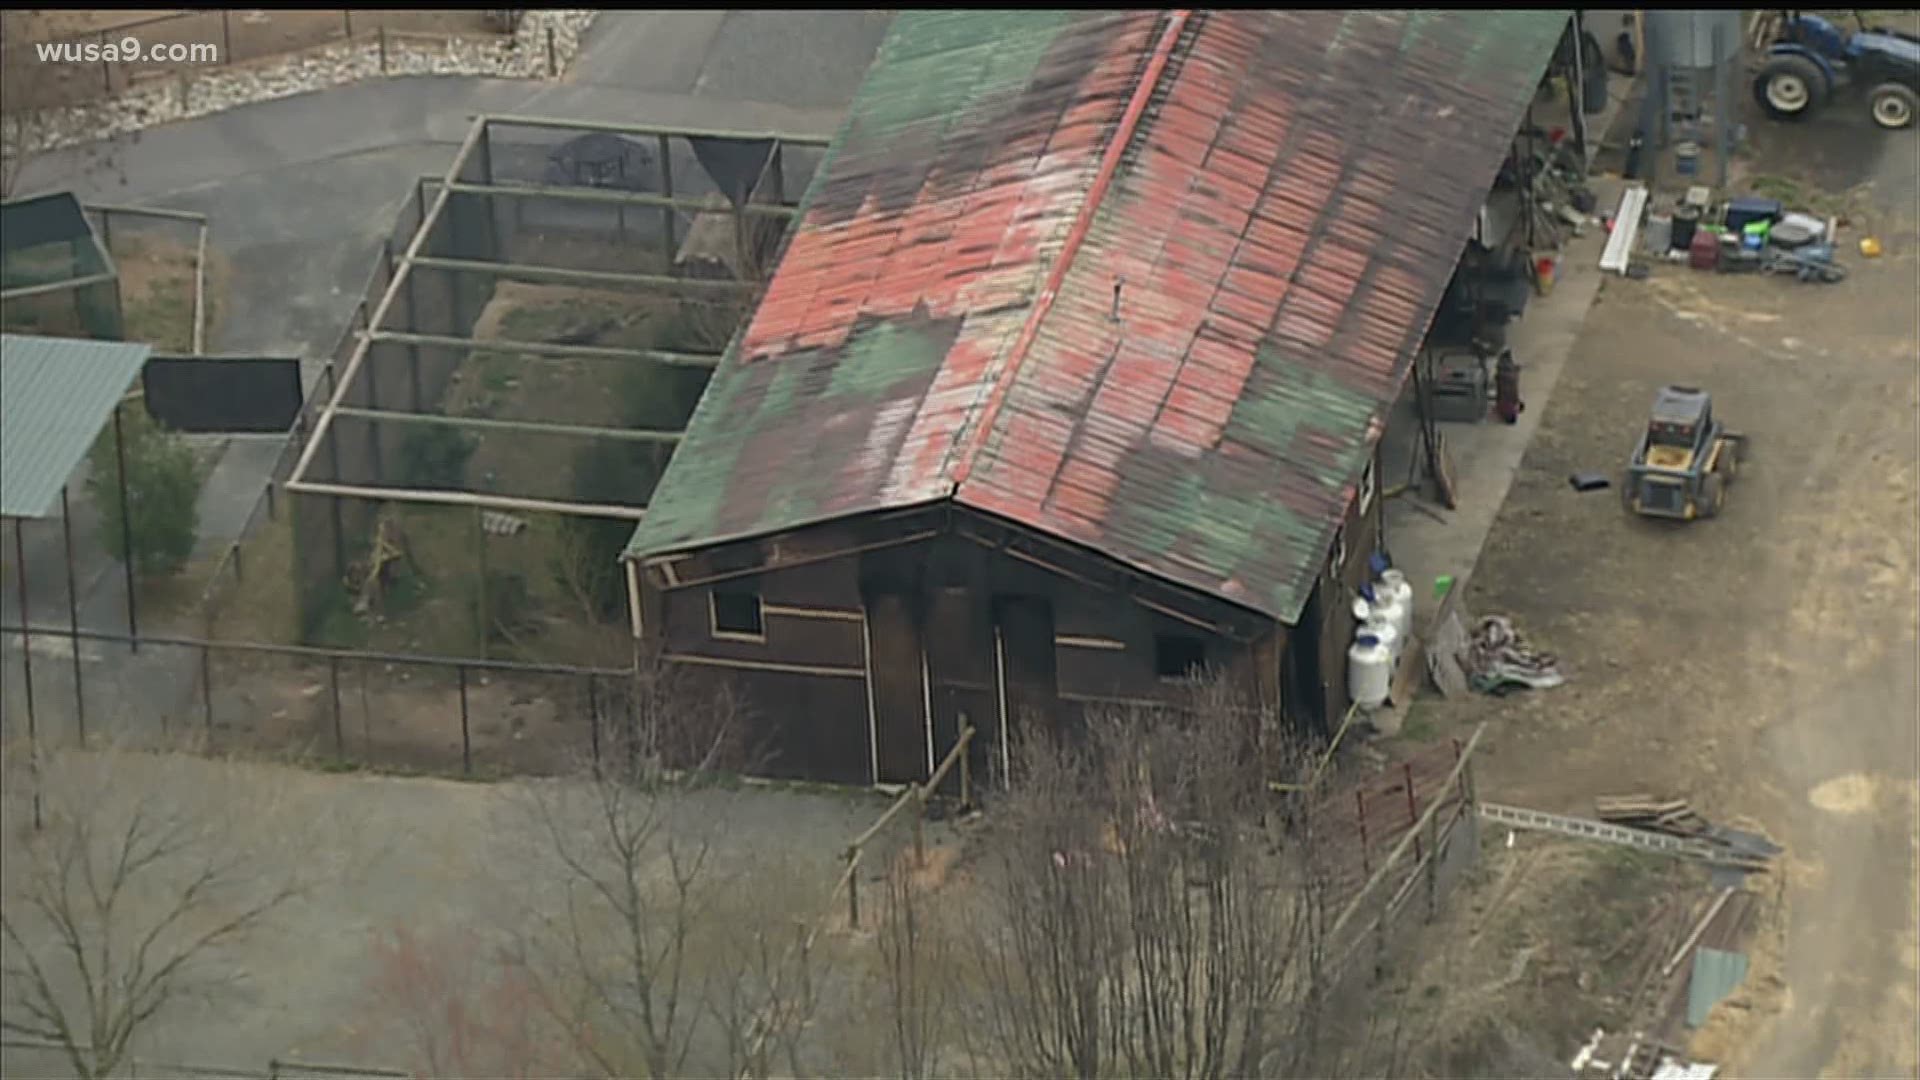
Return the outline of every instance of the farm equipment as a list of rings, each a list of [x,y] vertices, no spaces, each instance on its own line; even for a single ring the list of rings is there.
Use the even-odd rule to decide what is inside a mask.
[[[1847,278],[1846,268],[1833,262],[1833,249],[1830,244],[1818,243],[1794,249],[1768,248],[1760,268],[1766,274],[1791,274],[1801,282],[1837,283]]]
[[[1727,488],[1733,480],[1744,449],[1745,437],[1730,432],[1713,416],[1710,395],[1692,387],[1667,386],[1656,394],[1649,420],[1628,467],[1622,492],[1625,508],[1633,514],[1690,521],[1717,515],[1724,506]]]
[[[1870,116],[1877,125],[1888,130],[1910,127],[1920,106],[1920,37],[1883,27],[1869,27],[1857,12],[1851,32],[1827,18],[1807,12],[1789,10],[1779,15],[1753,86],[1756,100],[1774,120],[1800,120],[1818,113],[1841,88],[1864,88]]]

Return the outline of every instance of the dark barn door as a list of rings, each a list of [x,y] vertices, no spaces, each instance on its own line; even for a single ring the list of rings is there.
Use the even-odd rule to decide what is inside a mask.
[[[1041,598],[997,596],[994,606],[995,623],[999,640],[1001,696],[1006,705],[1005,734],[1017,743],[1018,733],[1030,724],[1054,725],[1058,719],[1057,681],[1054,621],[1050,603]]]
[[[936,764],[949,753],[961,734],[963,720],[977,729],[968,753],[972,782],[978,784],[985,781],[997,727],[998,705],[994,672],[994,638],[987,605],[976,600],[977,594],[962,586],[934,591],[925,639],[932,689],[933,713],[933,753]],[[957,765],[941,786],[940,793],[957,797],[961,789]]]
[[[927,697],[923,679],[922,635],[907,596],[882,592],[867,595],[868,677],[872,694],[877,782],[907,784],[927,777]]]

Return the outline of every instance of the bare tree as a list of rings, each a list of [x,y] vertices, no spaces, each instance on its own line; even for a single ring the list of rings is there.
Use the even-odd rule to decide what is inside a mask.
[[[995,815],[987,843],[988,895],[969,937],[963,1041],[976,1072],[1022,1076],[1142,1076],[1196,1078],[1319,1074],[1323,904],[1310,823],[1297,814],[1285,834],[1269,826],[1270,782],[1298,776],[1299,747],[1274,744],[1281,727],[1264,711],[1239,700],[1217,679],[1198,682],[1180,707],[1111,710],[1091,716],[1079,737],[1030,736],[1020,745],[1014,782]]]
[[[889,1036],[898,1075],[909,1080],[920,1080],[941,1073],[950,985],[947,975],[952,956],[940,928],[933,924],[936,913],[922,896],[906,863],[897,863],[889,875],[885,910],[878,935],[881,977],[886,996]]]
[[[125,751],[70,750],[43,754],[36,775],[10,776],[0,926],[6,947],[0,1028],[55,1043],[79,1077],[105,1077],[126,1059],[133,1041],[181,1002],[239,977],[224,961],[312,880],[300,871],[276,872],[269,853],[280,843],[301,844],[293,829],[305,816],[285,813],[278,796],[237,782],[231,764]],[[38,829],[26,804],[36,787],[43,800]]]
[[[518,1080],[562,1074],[571,1064],[557,1048],[558,1037],[537,1003],[523,971],[476,947],[472,933],[418,933],[402,926],[374,941],[366,998],[371,1029],[411,1050],[413,1074],[420,1077],[489,1077]]]
[[[797,1060],[794,1035],[804,1024],[813,993],[791,928],[764,916],[747,917],[742,905],[777,876],[729,844],[734,795],[727,770],[742,769],[751,759],[744,748],[745,710],[720,682],[699,682],[677,667],[651,657],[636,666],[625,723],[618,724],[600,765],[567,780],[528,786],[521,819],[523,837],[534,844],[527,857],[551,884],[552,894],[534,899],[515,951],[544,1007],[562,1024],[582,1061],[599,1075],[661,1077],[718,1070],[717,1062],[731,1060],[735,1071],[764,1076],[778,1054]]]

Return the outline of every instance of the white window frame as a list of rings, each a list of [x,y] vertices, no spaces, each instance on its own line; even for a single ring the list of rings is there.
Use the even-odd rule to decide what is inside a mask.
[[[1331,567],[1334,577],[1339,577],[1347,562],[1347,550],[1344,524],[1336,531],[1331,549],[1332,554]]]
[[[751,592],[759,614],[760,631],[756,633],[720,629],[718,622],[717,601],[723,589],[711,587],[708,591],[710,636],[715,640],[748,642],[764,644],[766,640],[767,611],[764,597],[757,589]],[[732,590],[724,590],[733,595],[740,595]]]
[[[1356,498],[1358,515],[1364,516],[1369,510],[1377,493],[1377,477],[1376,472],[1377,456],[1370,457],[1360,479]]]

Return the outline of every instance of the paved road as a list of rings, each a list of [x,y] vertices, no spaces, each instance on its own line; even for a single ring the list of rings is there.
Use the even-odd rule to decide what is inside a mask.
[[[887,27],[889,13],[862,11],[609,11],[598,17],[566,81],[556,83],[458,77],[385,79],[253,105],[116,139],[109,154],[72,149],[32,161],[20,185],[23,192],[70,187],[86,200],[191,210],[210,215],[210,242],[230,267],[230,288],[211,351],[305,357],[309,387],[350,319],[383,239],[418,178],[443,173],[477,113],[648,123],[726,130],[832,135]],[[218,551],[242,530],[278,450],[275,440],[233,439],[201,496],[202,550]],[[125,598],[115,566],[89,541],[91,510],[77,508],[82,625],[100,631],[125,631]],[[67,604],[58,523],[27,527],[27,559],[35,624],[64,625]],[[0,616],[13,623],[17,607],[10,581]]]

